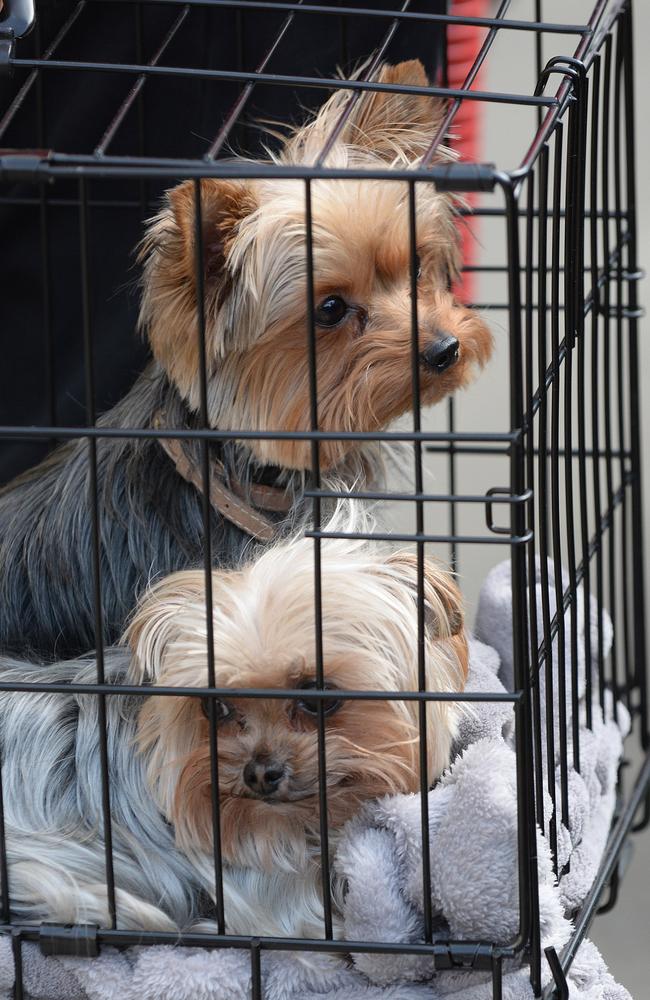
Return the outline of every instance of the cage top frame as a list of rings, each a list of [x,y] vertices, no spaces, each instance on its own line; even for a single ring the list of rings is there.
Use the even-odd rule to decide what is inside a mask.
[[[0,180],[37,182],[59,178],[147,179],[240,178],[344,179],[359,176],[359,169],[327,167],[326,158],[357,100],[365,93],[377,92],[435,96],[449,101],[448,112],[425,154],[414,169],[364,168],[363,178],[402,181],[433,181],[439,190],[461,192],[492,191],[497,187],[518,190],[568,106],[606,36],[628,5],[629,0],[596,0],[586,25],[508,18],[511,0],[502,0],[494,17],[477,17],[409,11],[410,0],[391,11],[322,4],[304,4],[302,0],[187,0],[150,0],[157,5],[177,7],[180,13],[147,64],[106,63],[56,59],[56,52],[86,6],[118,0],[79,0],[42,57],[29,59],[17,57],[9,0],[6,19],[0,21],[0,71],[24,70],[29,73],[0,121]],[[241,83],[242,89],[225,120],[201,158],[180,158],[112,155],[107,150],[148,79],[158,77]],[[54,149],[24,149],[3,147],[3,138],[35,84],[45,73],[68,71],[108,73],[136,77],[91,154],[62,153]],[[343,89],[351,95],[313,165],[286,165],[217,158],[237,125],[257,84],[314,88],[328,93]],[[387,31],[363,73],[353,80],[271,73],[267,70],[272,57],[296,17],[314,14],[348,17],[360,16],[386,19]],[[160,60],[190,11],[194,7],[227,8],[238,12],[264,10],[287,14],[263,57],[253,72],[159,65]],[[409,21],[487,28],[485,38],[461,88],[378,83],[373,78],[399,25]],[[494,164],[459,162],[440,164],[432,160],[465,100],[538,108],[539,125],[518,166],[504,169]],[[541,46],[537,44],[537,85],[533,94],[474,90],[473,85],[500,31],[535,32],[539,40],[545,34],[579,36],[572,54],[553,57],[545,67],[541,67]],[[561,76],[554,94],[544,94],[551,75]],[[142,0],[121,0],[134,6]]]

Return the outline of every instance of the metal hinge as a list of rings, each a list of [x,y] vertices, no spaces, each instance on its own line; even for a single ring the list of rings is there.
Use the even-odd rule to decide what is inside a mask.
[[[43,178],[41,168],[52,155],[52,151],[48,149],[29,149],[21,150],[6,148],[0,148],[0,180],[13,181],[34,182]]]
[[[450,163],[443,166],[436,164],[436,170],[434,182],[437,190],[443,192],[493,192],[495,187],[495,164]]]
[[[76,957],[95,957],[99,955],[100,947],[97,938],[98,925],[89,924],[69,924],[63,925],[52,923],[42,923],[40,927],[39,940],[40,949],[43,955],[59,957],[63,956]]]
[[[447,943],[434,943],[434,958],[436,970],[465,969],[492,970],[493,965],[493,956],[494,950],[493,946],[475,942]]]

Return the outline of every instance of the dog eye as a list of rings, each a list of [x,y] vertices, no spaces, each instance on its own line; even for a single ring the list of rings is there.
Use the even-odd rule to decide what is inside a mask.
[[[317,306],[315,313],[315,321],[319,326],[330,327],[334,327],[342,321],[348,312],[348,304],[339,296],[329,296]]]
[[[207,697],[201,699],[201,707],[204,715],[209,721],[210,715],[210,702],[213,701],[214,705],[214,714],[215,720],[218,724],[232,719],[235,713],[235,709],[226,702],[218,699],[211,699]]]
[[[416,254],[415,259],[416,278],[418,279],[421,277],[422,271],[421,260],[418,254],[417,256]]]
[[[305,697],[298,700],[297,703],[298,708],[311,716],[316,717],[318,714],[318,703],[319,699]],[[326,698],[322,699],[323,709],[323,715],[328,716],[334,714],[343,704],[342,699],[334,698]],[[299,686],[305,690],[317,690],[317,685],[316,680],[304,682]],[[326,683],[325,688],[329,690],[336,690],[335,686]]]

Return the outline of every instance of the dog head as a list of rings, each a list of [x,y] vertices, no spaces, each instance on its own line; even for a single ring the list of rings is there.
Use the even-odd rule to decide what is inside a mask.
[[[319,732],[314,610],[314,571],[312,543],[303,539],[267,551],[255,564],[236,572],[213,572],[214,665],[217,686],[234,691],[204,702],[197,697],[151,696],[139,716],[139,746],[147,757],[151,786],[161,809],[175,828],[179,846],[188,853],[209,850],[213,836],[210,725],[216,726],[222,853],[228,863],[263,870],[300,870],[319,847]],[[368,799],[387,794],[419,790],[419,709],[417,700],[345,699],[340,691],[395,692],[418,691],[417,562],[411,555],[381,553],[349,541],[324,545],[321,574],[323,671],[325,691],[322,697],[328,825],[335,832]],[[208,686],[204,576],[197,570],[173,574],[155,586],[138,609],[126,635],[133,649],[133,679],[167,687]],[[424,574],[424,649],[427,691],[462,691],[467,669],[467,649],[459,593],[448,574],[427,561]],[[426,706],[427,780],[431,784],[446,766],[455,729],[456,709],[453,702],[431,701]],[[250,688],[273,689],[274,696],[244,697]],[[284,696],[297,688],[299,697]]]
[[[202,265],[209,417],[212,425],[223,429],[305,431],[311,428],[306,202],[305,182],[274,177],[260,180],[205,180],[184,182],[167,193],[164,209],[152,222],[140,252],[145,265],[141,318],[155,356],[191,408],[198,411],[200,397],[197,266]],[[458,234],[451,200],[428,183],[415,183],[416,260],[411,259],[409,186],[404,181],[361,179],[321,179],[310,182],[315,346],[319,428],[328,431],[378,431],[410,408],[412,401],[412,328],[416,317],[421,402],[431,404],[465,385],[491,354],[492,337],[479,315],[456,300],[449,287],[459,268]],[[344,168],[411,167],[426,150],[442,122],[442,102],[425,95],[371,92],[357,99],[332,143],[325,165]],[[292,133],[275,159],[280,164],[313,164],[340,122],[350,94],[341,90],[329,99],[312,122]],[[249,447],[259,461],[299,470],[310,467],[309,441],[250,441]],[[419,61],[383,67],[379,83],[425,87],[428,81]],[[334,440],[320,445],[322,468],[335,469],[358,444]],[[413,313],[411,268],[417,271],[417,311]]]

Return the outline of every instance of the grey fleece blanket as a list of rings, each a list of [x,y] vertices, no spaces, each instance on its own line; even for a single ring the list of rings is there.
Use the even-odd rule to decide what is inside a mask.
[[[438,936],[505,942],[515,934],[519,923],[517,869],[515,756],[513,748],[513,714],[510,704],[485,702],[475,705],[462,716],[453,763],[429,796],[431,882],[432,904]],[[26,944],[22,954],[27,995],[35,1000],[246,1000],[250,995],[250,969],[248,953],[232,949],[217,951],[166,947],[134,948],[122,953],[106,947],[96,960],[43,958],[36,945]],[[349,939],[413,942],[423,937],[420,807],[419,796],[391,796],[371,804],[347,827],[333,863],[339,876],[346,879],[345,934]],[[572,929],[564,913],[576,908],[588,893],[603,852],[613,812],[617,767],[630,718],[620,704],[615,722],[610,698],[603,714],[597,702],[593,706],[593,730],[584,727],[585,706],[584,677],[591,664],[584,663],[584,642],[579,642],[581,772],[570,769],[570,828],[559,827],[559,871],[570,861],[570,869],[556,885],[545,831],[538,831],[540,902],[543,946],[563,947]],[[414,956],[357,955],[348,963],[326,955],[261,954],[265,1000],[410,1000],[452,997],[456,1000],[489,1000],[492,995],[487,975],[474,972],[433,972],[431,961]],[[509,563],[493,569],[483,587],[471,649],[468,690],[487,693],[512,689],[512,676]],[[627,990],[614,982],[594,944],[585,940],[570,970],[571,1000],[630,1000]],[[504,977],[504,1000],[528,1000],[532,995],[526,968],[510,966]],[[14,977],[9,938],[0,937],[0,1000],[9,1000]],[[553,650],[554,667],[553,704],[557,698],[557,650]],[[610,621],[603,623],[607,643],[612,642]],[[594,606],[590,626],[596,628]]]

